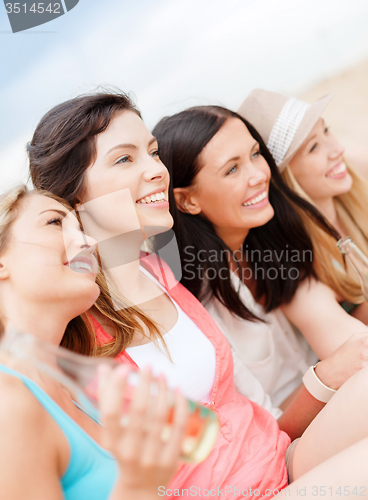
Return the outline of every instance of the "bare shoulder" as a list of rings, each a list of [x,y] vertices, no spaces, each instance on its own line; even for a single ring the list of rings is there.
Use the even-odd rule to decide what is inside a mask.
[[[298,310],[302,307],[305,311],[307,304],[309,307],[318,308],[324,306],[328,303],[334,303],[338,306],[336,294],[330,287],[320,281],[313,279],[308,280],[304,280],[299,286],[293,298],[289,304],[282,306],[283,311],[291,313],[294,310]]]
[[[61,500],[62,496],[59,479],[64,471],[69,456],[65,453],[65,460],[61,452],[60,439],[61,432],[55,421],[21,379],[0,371],[0,392],[1,396],[0,415],[0,491],[7,491],[9,498],[20,500],[26,498],[42,500],[48,499]],[[19,481],[20,470],[23,481]]]
[[[2,403],[0,406],[0,423],[3,430],[5,425],[9,429],[16,426],[19,432],[20,428],[19,426],[21,423],[21,432],[25,432],[31,428],[34,432],[38,426],[41,431],[45,416],[45,412],[42,406],[34,395],[25,385],[22,380],[8,374],[0,373],[0,390]]]
[[[322,282],[315,279],[311,279],[309,280],[304,280],[298,288],[297,293],[304,294],[304,295],[315,294],[333,297],[336,298],[335,293],[329,286]]]

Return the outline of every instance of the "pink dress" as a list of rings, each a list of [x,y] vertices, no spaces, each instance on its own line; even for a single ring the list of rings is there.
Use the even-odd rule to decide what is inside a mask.
[[[182,464],[168,489],[160,488],[159,496],[170,498],[240,498],[245,497],[258,498],[263,496],[272,497],[288,485],[288,479],[284,456],[290,441],[288,435],[279,429],[277,422],[268,411],[237,393],[233,383],[233,364],[231,350],[226,339],[204,307],[186,288],[176,281],[169,267],[163,263],[158,264],[155,255],[142,257],[141,264],[168,290],[170,295],[182,309],[197,325],[213,344],[216,351],[216,374],[209,407],[216,412],[220,422],[221,430],[216,444],[210,456],[202,463],[195,465]],[[92,317],[98,342],[103,344],[112,340],[111,336]],[[125,351],[116,356],[119,361],[136,365],[129,355]]]

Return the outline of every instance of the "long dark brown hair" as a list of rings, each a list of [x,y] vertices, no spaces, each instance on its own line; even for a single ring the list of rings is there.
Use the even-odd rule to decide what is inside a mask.
[[[64,199],[74,208],[83,196],[84,188],[85,171],[92,165],[96,158],[96,137],[107,129],[111,121],[118,113],[128,111],[133,112],[142,117],[128,95],[121,92],[112,92],[108,91],[85,95],[75,98],[58,105],[45,114],[37,126],[32,139],[27,146],[30,163],[30,175],[35,188],[47,190]],[[96,279],[101,291],[100,295],[95,304],[98,311],[112,322],[115,329],[115,337],[113,341],[100,347],[98,352],[104,355],[115,356],[125,349],[131,342],[135,331],[144,334],[144,325],[148,330],[153,340],[162,337],[158,327],[136,306],[124,307],[120,310],[115,310],[106,279],[101,269]],[[124,305],[127,303],[123,297],[114,297]]]
[[[228,255],[233,253],[216,233],[212,223],[201,216],[183,212],[177,208],[173,192],[174,188],[190,186],[201,168],[200,155],[203,149],[229,118],[237,118],[245,124],[253,138],[259,143],[261,152],[270,167],[272,176],[269,191],[269,198],[276,215],[264,226],[251,229],[242,248],[251,251],[253,258],[247,262],[255,277],[257,268],[265,272],[258,273],[255,282],[255,298],[262,301],[267,312],[291,301],[300,282],[309,277],[315,277],[312,259],[313,247],[311,240],[306,231],[301,218],[294,207],[299,207],[308,213],[316,224],[335,237],[337,233],[311,204],[301,198],[285,185],[280,176],[272,156],[258,133],[253,126],[237,114],[221,106],[203,106],[188,109],[173,116],[162,119],[156,126],[152,133],[158,138],[160,158],[168,169],[171,177],[170,196],[170,210],[174,220],[174,228],[182,261],[182,282],[200,301],[205,302],[215,297],[230,311],[239,317],[250,320],[257,320],[255,316],[242,302],[231,281]],[[298,272],[296,279],[283,279],[282,265],[287,272],[292,268],[297,268]],[[311,255],[310,259],[298,262],[291,262],[289,256],[294,251],[299,255]],[[217,257],[214,262],[200,260],[199,255],[211,255],[211,251],[215,251]],[[267,279],[270,268],[278,270],[276,279]],[[157,245],[163,246],[161,240],[165,236],[158,235],[156,239]],[[272,260],[264,259],[265,251],[273,256]],[[214,270],[210,279],[206,272],[210,267]],[[188,249],[190,249],[190,261],[188,261]],[[194,273],[189,269],[196,269]]]

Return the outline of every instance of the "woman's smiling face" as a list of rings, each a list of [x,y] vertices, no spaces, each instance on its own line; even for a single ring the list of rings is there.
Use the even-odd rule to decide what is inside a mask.
[[[70,319],[83,312],[93,305],[99,294],[99,289],[95,282],[97,270],[97,262],[93,254],[96,243],[81,232],[78,221],[72,213],[54,199],[38,194],[29,194],[21,201],[18,218],[11,224],[8,243],[0,258],[0,265],[2,269],[1,279],[7,279],[14,292],[29,301],[33,301],[47,305],[58,304],[61,308],[66,304],[74,314]]]
[[[324,120],[320,118],[315,125],[301,147],[294,156],[289,163],[290,168],[294,176],[301,187],[310,198],[316,203],[348,192],[352,186],[352,179],[343,160],[344,149],[336,138],[329,130],[326,126]]]
[[[148,130],[139,116],[131,111],[124,111],[115,115],[106,130],[96,137],[96,160],[85,173],[84,182],[85,188],[79,201],[95,213],[99,213],[99,224],[109,228],[112,235],[140,228],[151,228],[150,235],[155,232],[153,228],[170,228],[173,223],[169,210],[168,195],[169,175],[167,170],[159,159],[157,141]],[[97,206],[99,197],[103,207],[102,212]],[[90,202],[96,199],[96,211]]]
[[[174,190],[176,198],[180,207],[188,210],[193,214],[200,214],[212,223],[218,236],[233,250],[239,249],[250,229],[264,224],[270,220],[274,213],[268,199],[268,192],[271,173],[267,162],[260,152],[259,144],[252,136],[243,122],[237,118],[228,118],[219,130],[203,149],[198,159],[200,169],[191,186],[187,188],[178,188]],[[186,199],[183,204],[182,193],[186,193]]]

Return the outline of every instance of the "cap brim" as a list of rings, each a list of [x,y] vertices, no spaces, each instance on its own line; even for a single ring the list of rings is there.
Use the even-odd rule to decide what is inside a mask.
[[[296,135],[295,140],[287,154],[282,162],[278,166],[281,173],[302,145],[315,125],[322,114],[327,105],[333,96],[333,94],[331,93],[311,104],[307,111],[299,129],[301,133]]]

